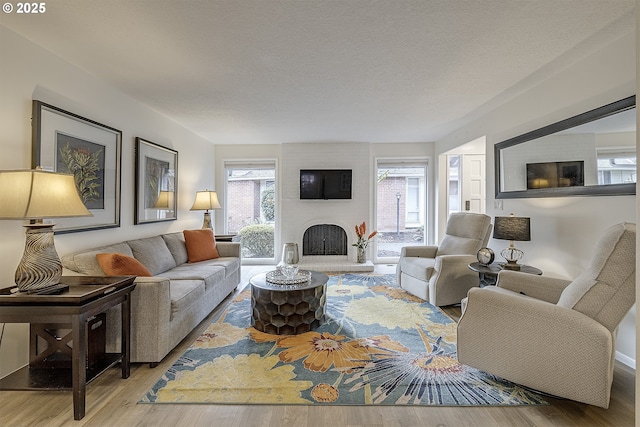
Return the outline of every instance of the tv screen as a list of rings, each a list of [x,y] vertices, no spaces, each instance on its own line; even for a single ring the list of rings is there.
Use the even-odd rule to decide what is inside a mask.
[[[563,162],[530,163],[526,165],[527,173],[527,189],[552,188],[563,187],[584,186],[584,161],[566,161]]]
[[[300,199],[352,199],[352,170],[348,169],[322,169],[320,170],[300,170]]]

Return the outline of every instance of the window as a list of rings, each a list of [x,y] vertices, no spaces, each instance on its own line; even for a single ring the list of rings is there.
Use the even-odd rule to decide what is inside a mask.
[[[426,240],[425,230],[426,220],[426,175],[427,161],[379,160],[377,166],[376,203],[376,229],[379,233],[376,242],[376,258],[399,258],[401,248],[409,244],[414,245],[425,244]]]
[[[630,152],[626,150],[597,150],[598,182],[599,185],[614,184],[636,183],[636,156],[635,152]]]
[[[226,187],[224,208],[225,212],[225,228],[227,233],[237,235],[234,239],[240,241],[242,249],[242,257],[246,259],[274,259],[274,246],[276,215],[276,183],[275,162],[255,163],[225,162]]]

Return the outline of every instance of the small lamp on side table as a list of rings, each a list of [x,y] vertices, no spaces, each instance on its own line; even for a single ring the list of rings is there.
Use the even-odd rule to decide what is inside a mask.
[[[26,242],[23,256],[16,270],[15,282],[20,292],[30,292],[43,291],[58,284],[62,273],[62,265],[55,248],[53,227],[52,223],[43,223],[43,218],[52,218],[92,216],[83,203],[78,192],[73,175],[45,171],[38,169],[32,170],[14,170],[0,171],[0,219],[28,219],[31,223],[24,225],[26,232]]]
[[[204,190],[206,191],[198,191],[196,194],[196,198],[190,210],[205,210],[203,224],[202,229],[208,228],[212,229],[211,219],[209,211],[211,209],[220,209],[221,206],[218,200],[217,193],[214,191]]]
[[[510,240],[510,246],[502,250],[501,254],[507,262],[502,267],[508,270],[520,270],[520,265],[516,263],[523,257],[524,252],[514,246],[514,241],[530,241],[530,218],[526,217],[516,217],[513,213],[507,217],[495,217],[494,222],[494,226],[493,239]]]

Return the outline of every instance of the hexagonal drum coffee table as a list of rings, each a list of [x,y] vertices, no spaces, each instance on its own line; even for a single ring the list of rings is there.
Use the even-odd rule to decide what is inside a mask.
[[[252,312],[251,317],[251,325],[259,331],[271,334],[286,335],[294,335],[310,331],[320,326],[324,320],[325,313],[327,274],[310,270],[311,275],[310,279],[304,283],[294,284],[281,284],[273,283],[267,280],[267,273],[258,274],[250,279]]]

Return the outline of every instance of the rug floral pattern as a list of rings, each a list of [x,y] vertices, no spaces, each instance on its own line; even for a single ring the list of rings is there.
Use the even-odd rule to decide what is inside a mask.
[[[144,396],[140,403],[293,404],[382,405],[438,405],[461,406],[488,405],[538,405],[547,403],[540,396],[502,379],[458,363],[456,356],[456,323],[437,308],[397,288],[394,275],[343,274],[330,277],[327,287],[326,322],[315,331],[291,336],[281,336],[262,333],[251,327],[250,289],[246,289],[235,297],[223,312]]]

